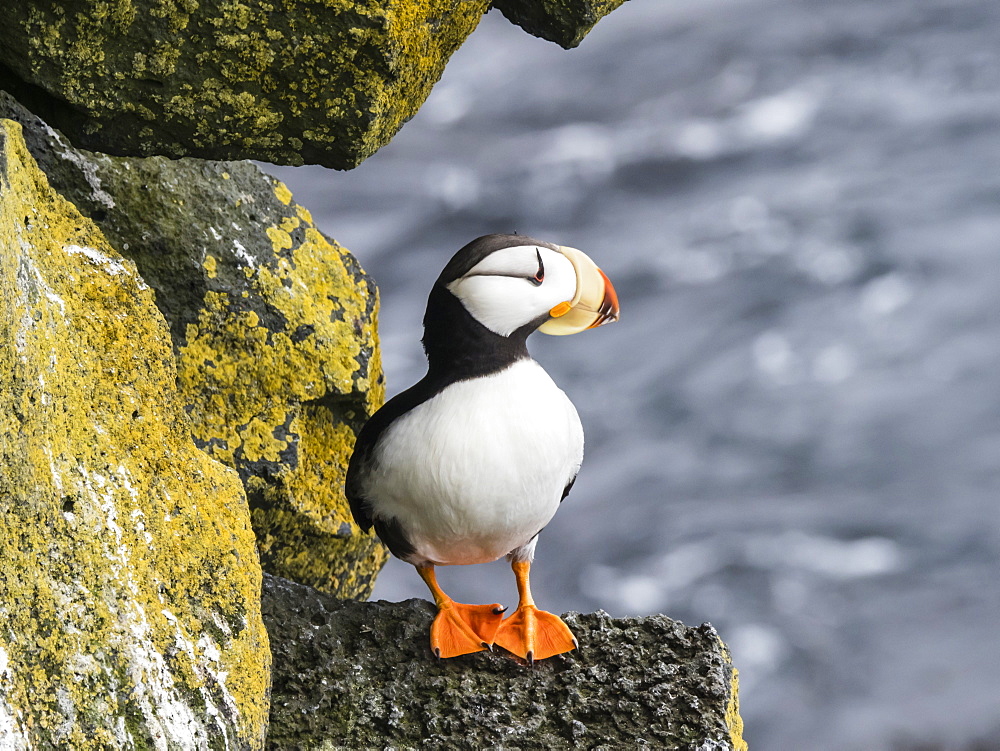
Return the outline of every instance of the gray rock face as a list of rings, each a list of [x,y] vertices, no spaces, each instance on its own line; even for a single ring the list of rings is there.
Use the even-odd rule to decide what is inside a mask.
[[[265,575],[262,610],[269,633],[273,657],[272,710],[267,748],[275,750],[330,747],[367,748],[578,748],[745,749],[738,709],[736,674],[724,645],[709,624],[694,629],[662,616],[617,620],[603,613],[563,616],[579,639],[581,649],[528,667],[504,654],[484,653],[437,661],[428,648],[428,631],[435,608],[427,601],[357,603],[340,601],[290,582]]]
[[[556,43],[567,49],[576,47],[599,20],[622,4],[626,0],[494,0],[493,6],[502,12],[505,17],[531,34]]]

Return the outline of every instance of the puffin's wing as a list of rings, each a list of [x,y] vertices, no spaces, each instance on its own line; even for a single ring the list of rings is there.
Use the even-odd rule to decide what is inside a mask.
[[[560,503],[566,499],[572,488],[577,478],[576,473],[569,480],[563,491]]]
[[[380,412],[376,412],[367,422],[358,436],[348,467],[345,483],[345,492],[353,518],[360,528],[364,531],[370,530],[373,524],[371,513],[371,503],[363,494],[364,477],[367,473],[370,456],[385,426],[379,426],[377,422]]]

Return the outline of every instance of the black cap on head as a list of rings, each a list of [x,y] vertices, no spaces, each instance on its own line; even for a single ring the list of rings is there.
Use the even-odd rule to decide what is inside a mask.
[[[559,247],[551,243],[540,241],[525,235],[509,234],[491,234],[477,238],[463,247],[452,257],[439,276],[437,284],[446,285],[461,277],[492,253],[503,248],[535,245],[557,251]]]

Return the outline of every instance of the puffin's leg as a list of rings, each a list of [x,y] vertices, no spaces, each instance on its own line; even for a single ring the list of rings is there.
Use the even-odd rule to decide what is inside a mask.
[[[433,564],[416,565],[417,571],[431,591],[439,611],[432,624],[430,632],[430,644],[432,652],[439,658],[448,658],[490,649],[496,632],[502,621],[505,608],[499,604],[483,605],[472,605],[455,602],[438,585]]]
[[[535,661],[573,650],[577,647],[577,642],[571,631],[559,617],[536,608],[530,592],[529,581],[530,562],[525,560],[516,560],[511,563],[516,579],[519,595],[519,603],[515,612],[502,623],[495,636],[494,643],[512,653],[526,659],[530,665]]]

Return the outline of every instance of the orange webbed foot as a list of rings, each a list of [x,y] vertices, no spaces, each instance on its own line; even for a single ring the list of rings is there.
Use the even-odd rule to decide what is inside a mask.
[[[495,635],[494,644],[526,660],[530,665],[536,660],[541,660],[573,650],[577,647],[577,642],[571,631],[559,617],[548,612],[539,610],[534,605],[522,605],[508,618],[503,622]]]
[[[498,604],[484,605],[470,605],[451,601],[443,604],[433,622],[430,631],[430,644],[432,652],[439,658],[449,658],[490,649],[494,641],[494,637],[502,621],[505,608]]]

